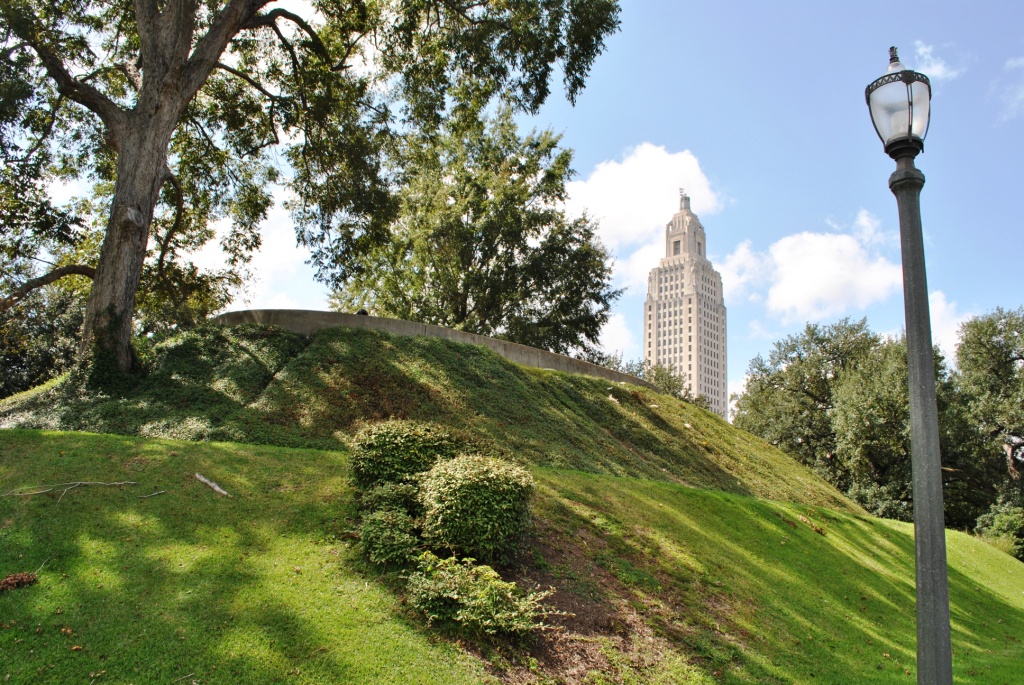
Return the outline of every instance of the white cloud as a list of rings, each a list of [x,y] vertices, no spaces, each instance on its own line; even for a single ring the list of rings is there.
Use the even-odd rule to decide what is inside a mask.
[[[767,300],[768,309],[786,321],[818,319],[838,315],[852,308],[863,309],[873,302],[884,300],[901,285],[901,267],[883,257],[870,255],[863,244],[852,235],[840,234],[820,234],[804,232],[786,237],[772,245],[769,252],[773,273]]]
[[[613,266],[613,273],[621,284],[628,286],[645,288],[650,270],[657,265],[659,261],[664,255],[664,241],[659,237],[647,244],[636,249],[623,259],[615,258]]]
[[[309,258],[308,250],[297,245],[293,221],[281,204],[286,192],[280,189],[275,194],[275,204],[261,228],[262,244],[260,250],[255,253],[248,267],[253,277],[245,284],[243,292],[237,293],[232,308],[251,308],[326,309],[326,288],[314,281],[314,270],[304,262]],[[198,267],[208,269],[220,268],[225,263],[219,240],[230,227],[226,220],[217,225],[218,239],[210,241],[200,250],[192,254],[190,260]]]
[[[749,287],[763,282],[770,272],[770,265],[764,255],[756,254],[753,249],[752,241],[746,239],[718,266],[723,280],[723,293],[726,303],[742,296],[746,293]]]
[[[85,197],[91,194],[92,184],[84,180],[78,179],[74,179],[70,181],[58,180],[50,183],[47,189],[47,193],[54,204],[58,206],[64,205],[73,199]]]
[[[998,91],[1003,105],[1000,120],[1005,122],[1024,114],[1024,78],[1018,77],[1015,82],[1007,83],[998,79],[994,85],[994,89]],[[1024,70],[1024,57],[1009,58],[1004,65],[1004,69],[1009,72],[1017,70]]]
[[[681,186],[690,197],[692,210],[701,216],[721,210],[722,201],[701,169],[697,157],[689,150],[673,153],[660,146],[646,142],[626,151],[621,161],[611,160],[599,163],[585,179],[568,183],[566,209],[574,216],[585,212],[600,223],[598,235],[615,257],[613,272],[618,283],[627,286],[645,286],[649,272],[664,254],[663,232],[665,224],[678,209],[678,191]]]
[[[931,79],[936,81],[953,80],[957,78],[966,71],[966,67],[952,67],[944,60],[934,54],[934,46],[928,45],[921,41],[915,41],[916,69],[925,74]]]
[[[955,363],[955,351],[958,340],[959,327],[965,321],[973,317],[973,312],[962,313],[958,311],[958,304],[954,301],[948,301],[946,295],[941,291],[936,290],[929,293],[929,308],[933,342],[939,346],[948,362]]]
[[[601,349],[607,354],[621,353],[623,360],[631,360],[640,356],[640,345],[627,325],[624,315],[620,313],[613,313],[601,331],[599,340]]]
[[[568,195],[567,208],[572,214],[579,214],[586,210],[590,216],[600,222],[599,236],[611,250],[617,251],[624,247],[650,244],[678,208],[678,188],[684,188],[691,199],[691,206],[696,214],[710,214],[719,210],[723,204],[700,167],[698,159],[688,150],[671,154],[664,147],[645,142],[627,151],[621,161],[610,160],[599,163],[585,180],[571,182],[567,186]]]
[[[728,411],[730,423],[735,416],[736,408],[736,404],[733,398],[734,394],[737,396],[742,393],[745,388],[747,380],[749,376],[745,374],[742,378],[732,380],[728,383],[729,411]]]
[[[750,241],[743,242],[726,258],[721,268],[726,298],[746,297],[757,302],[763,296],[767,310],[785,323],[803,320],[814,320],[839,315],[851,309],[864,309],[869,305],[887,298],[900,287],[902,280],[901,267],[880,254],[879,246],[891,239],[879,229],[880,221],[868,212],[860,210],[850,232],[815,233],[803,232],[784,237],[772,244],[765,253],[755,252]]]

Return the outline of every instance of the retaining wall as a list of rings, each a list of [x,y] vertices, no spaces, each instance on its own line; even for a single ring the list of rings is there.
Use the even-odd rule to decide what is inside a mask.
[[[423,336],[441,338],[460,343],[486,346],[505,358],[519,364],[532,367],[591,376],[614,382],[623,382],[654,388],[651,384],[636,377],[563,355],[515,343],[434,325],[379,317],[326,311],[261,309],[229,312],[214,318],[211,323],[228,326],[249,323],[274,325],[299,334],[309,335],[326,328],[343,326],[378,330],[401,336]]]

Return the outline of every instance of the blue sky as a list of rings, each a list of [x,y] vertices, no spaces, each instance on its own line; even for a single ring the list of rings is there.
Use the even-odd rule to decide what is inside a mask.
[[[1024,4],[1017,2],[684,2],[624,0],[621,31],[610,40],[574,108],[556,94],[536,117],[522,119],[523,125],[556,130],[576,153],[570,209],[587,212],[601,221],[601,236],[614,253],[616,282],[627,287],[602,338],[608,350],[639,358],[645,275],[661,255],[654,246],[677,205],[677,187],[687,188],[708,235],[708,252],[725,281],[730,389],[738,390],[750,359],[809,321],[832,322],[843,316],[866,317],[875,331],[897,334],[904,326],[896,206],[886,182],[894,166],[872,130],[863,94],[865,86],[887,69],[889,45],[897,45],[904,64],[932,76],[932,121],[924,152],[916,162],[928,178],[921,199],[936,340],[951,351],[957,325],[965,316],[1024,304],[1019,262],[1024,252],[1021,201],[1024,189]],[[284,211],[274,212],[265,231],[267,245],[255,264],[263,280],[250,291],[249,306],[324,308],[325,294],[304,266]]]

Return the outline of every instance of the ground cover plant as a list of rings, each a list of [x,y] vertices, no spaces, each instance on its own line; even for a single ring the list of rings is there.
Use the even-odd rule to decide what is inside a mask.
[[[495,446],[527,463],[586,471],[664,480],[766,498],[855,509],[855,505],[788,456],[704,410],[646,388],[608,383],[600,379],[517,366],[486,348],[431,338],[398,337],[375,331],[340,328],[324,330],[309,339],[272,327],[251,325],[230,328],[204,327],[164,342],[152,352],[153,373],[120,394],[91,393],[66,382],[44,391],[0,401],[0,427],[46,428],[196,440],[218,440],[335,450],[347,447],[359,428],[392,418],[441,424],[485,445]]]

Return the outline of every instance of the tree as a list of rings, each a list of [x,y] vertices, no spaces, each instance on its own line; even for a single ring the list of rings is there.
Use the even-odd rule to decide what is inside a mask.
[[[850,476],[847,493],[875,515],[911,521],[913,514],[909,395],[906,340],[881,340],[860,364],[846,370],[836,382],[833,394],[834,405],[830,417],[836,440],[836,458]],[[941,355],[936,351],[935,368],[946,525],[962,529],[974,528],[976,519],[995,502],[1002,469],[999,455],[968,415],[966,398],[954,375],[950,374]]]
[[[659,391],[695,405],[708,411],[713,411],[710,401],[705,395],[694,395],[687,384],[687,376],[685,371],[677,370],[672,364],[666,365],[656,364],[640,359],[623,361],[621,353],[606,354],[596,353],[589,356],[588,361],[635,377],[650,383]]]
[[[1021,472],[1024,468],[1024,306],[1015,310],[1005,310],[998,308],[992,313],[969,320],[961,326],[957,355],[961,382],[969,399],[971,415],[983,430],[1002,444],[1008,476],[1019,488],[1021,484]]]
[[[6,158],[35,171],[32,179],[88,179],[94,181],[94,204],[104,208],[103,237],[85,317],[81,349],[94,351],[94,362],[123,373],[133,369],[131,338],[138,290],[151,239],[165,258],[168,247],[211,236],[211,222],[228,218],[232,227],[223,242],[230,265],[242,265],[259,243],[258,226],[271,204],[271,184],[281,180],[294,191],[293,211],[299,240],[310,247],[322,280],[343,282],[351,273],[354,258],[381,239],[393,210],[381,154],[394,124],[435,126],[450,108],[486,102],[499,94],[521,110],[536,111],[548,95],[552,69],[561,68],[570,100],[577,94],[607,35],[618,27],[616,0],[509,0],[495,4],[447,0],[313,0],[314,12],[304,17],[266,0],[0,0],[0,145]],[[61,277],[53,270],[43,280]]]
[[[569,217],[562,208],[571,174],[571,151],[558,149],[559,137],[547,131],[520,136],[509,108],[503,108],[494,119],[450,119],[438,134],[409,134],[402,152],[404,181],[400,196],[400,212],[390,241],[364,254],[357,273],[331,298],[333,308],[352,311],[364,306],[375,314],[435,324],[563,353],[593,351],[611,304],[623,291],[611,288],[611,258],[595,235],[596,225],[587,216]]]
[[[836,437],[830,416],[835,404],[834,394],[836,382],[842,373],[859,365],[879,343],[878,337],[868,329],[866,321],[852,322],[847,318],[829,326],[808,323],[801,334],[793,335],[775,343],[767,360],[759,355],[750,363],[744,389],[736,399],[734,421],[736,426],[755,434],[795,456],[803,463],[816,469],[842,490],[850,485],[848,471],[836,458]]]

